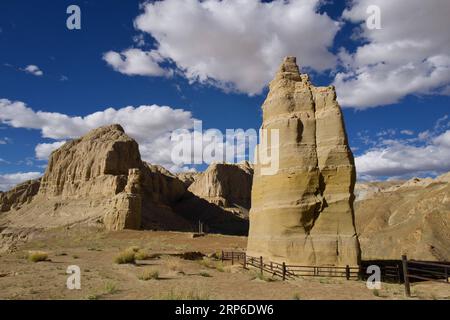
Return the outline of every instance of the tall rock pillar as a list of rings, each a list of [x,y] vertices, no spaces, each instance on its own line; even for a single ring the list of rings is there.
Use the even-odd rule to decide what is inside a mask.
[[[353,156],[349,147],[341,111],[336,99],[334,87],[315,87],[311,84],[307,75],[300,74],[295,57],[286,57],[274,79],[270,84],[270,90],[263,106],[263,120],[262,129],[266,129],[269,136],[274,128],[279,134],[279,145],[258,145],[259,152],[263,149],[278,150],[279,158],[278,170],[273,174],[265,174],[260,163],[256,163],[253,184],[250,217],[250,226],[247,251],[250,256],[262,256],[273,261],[313,265],[357,265],[359,257],[359,245],[354,224],[353,201],[353,191],[356,177]]]

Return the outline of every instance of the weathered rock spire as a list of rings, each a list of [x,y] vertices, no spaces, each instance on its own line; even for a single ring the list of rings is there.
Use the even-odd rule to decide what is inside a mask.
[[[334,87],[315,87],[311,84],[307,75],[300,74],[295,57],[286,57],[270,86],[270,90],[263,106],[263,129],[267,129],[269,133],[275,128],[279,133],[279,146],[268,146],[272,150],[279,149],[279,168],[275,175],[264,175],[261,170],[261,163],[256,165],[253,183],[248,252],[252,256],[262,256],[275,261],[316,265],[357,265],[359,256],[359,245],[354,226],[353,199],[353,190],[355,182],[355,169],[353,157],[348,144],[341,111],[337,101]]]

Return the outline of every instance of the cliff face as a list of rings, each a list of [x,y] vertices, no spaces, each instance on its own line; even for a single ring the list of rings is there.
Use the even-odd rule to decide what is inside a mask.
[[[379,190],[366,195],[355,203],[355,211],[357,231],[361,242],[363,260],[394,259],[399,260],[402,254],[407,254],[408,258],[420,260],[450,261],[450,183],[447,174],[433,180],[429,178],[423,179],[415,178],[405,182],[378,182]]]
[[[12,209],[17,210],[23,205],[31,202],[34,197],[38,192],[40,185],[40,179],[33,180],[27,181],[16,186],[12,189],[6,192],[0,192],[0,212],[6,212]]]
[[[215,163],[210,165],[207,170],[196,177],[193,183],[189,186],[188,190],[197,196],[228,211],[233,212],[242,217],[248,217],[248,211],[251,205],[251,194],[253,174],[253,167],[247,162],[239,164],[235,164]]]
[[[100,226],[108,230],[143,229],[193,231],[201,219],[212,231],[233,233],[236,228],[240,234],[246,231],[247,222],[237,218],[219,206],[213,205],[187,191],[187,183],[182,181],[161,166],[149,164],[141,160],[138,144],[126,134],[120,125],[110,125],[93,130],[84,136],[67,143],[52,153],[45,173],[41,180],[24,183],[9,192],[0,194],[0,204],[4,214],[0,215],[0,243],[11,243],[19,233],[24,240],[34,230],[79,224]],[[220,178],[228,187],[226,195],[233,189],[226,181],[233,178],[232,173],[229,178],[222,174]],[[230,199],[232,203],[241,201],[239,188]],[[244,197],[250,197],[248,188]]]
[[[86,223],[103,224],[107,230],[134,229],[154,226],[151,222],[156,219],[160,225],[170,228],[173,222],[174,228],[191,225],[181,217],[172,221],[175,215],[170,208],[171,203],[181,198],[187,189],[182,182],[161,167],[149,165],[141,160],[138,144],[126,134],[120,125],[110,125],[93,130],[84,136],[67,143],[52,153],[46,171],[39,184],[28,185],[25,195],[35,194],[31,201],[20,209],[18,214],[9,214],[7,224],[9,228],[48,228],[76,223]],[[18,195],[17,190],[25,187],[18,186],[10,193]],[[161,216],[160,211],[167,213]]]
[[[176,177],[184,183],[186,187],[189,187],[201,173],[199,172],[184,172],[176,174]]]
[[[359,245],[354,226],[353,201],[353,190],[356,178],[353,157],[348,144],[341,111],[336,99],[334,87],[315,87],[311,84],[307,75],[301,75],[294,57],[287,57],[284,61],[274,79],[270,84],[270,90],[263,106],[263,120],[262,129],[267,129],[269,137],[273,129],[279,131],[279,145],[258,146],[260,154],[268,147],[279,153],[279,166],[276,174],[264,174],[261,163],[256,164],[253,183],[248,250],[249,255],[266,257],[272,260],[317,265],[357,265],[359,255]]]

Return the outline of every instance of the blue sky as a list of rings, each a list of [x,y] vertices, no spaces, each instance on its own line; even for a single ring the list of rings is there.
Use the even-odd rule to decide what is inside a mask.
[[[81,135],[91,128],[112,121],[122,123],[127,131],[139,141],[144,159],[177,170],[168,159],[167,138],[171,131],[180,127],[188,128],[193,118],[202,120],[204,129],[259,128],[261,121],[260,107],[267,92],[266,86],[284,55],[296,55],[303,72],[308,72],[316,85],[334,84],[343,110],[350,144],[355,154],[359,179],[404,178],[439,174],[450,170],[450,96],[450,49],[449,22],[450,6],[446,0],[416,1],[359,0],[333,3],[313,0],[262,2],[256,1],[197,1],[165,0],[160,2],[120,1],[23,1],[3,0],[0,4],[0,189],[6,189],[13,184],[39,175],[45,170],[46,155],[65,140]],[[375,4],[381,8],[381,30],[368,30],[365,23],[367,6]],[[77,4],[81,10],[81,30],[70,30],[66,28],[67,6]]]

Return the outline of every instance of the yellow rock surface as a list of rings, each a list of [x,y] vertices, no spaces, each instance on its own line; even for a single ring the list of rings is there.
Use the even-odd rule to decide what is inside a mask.
[[[261,164],[255,165],[250,215],[250,225],[248,245],[248,254],[252,256],[262,256],[273,261],[311,265],[357,265],[360,254],[354,223],[353,203],[354,199],[353,192],[356,177],[353,156],[349,148],[341,111],[336,99],[334,87],[314,87],[310,82],[308,76],[300,74],[295,57],[286,57],[270,86],[270,90],[263,106],[263,120],[262,129],[267,129],[269,133],[273,129],[279,130],[279,168],[275,175],[266,175],[261,172]],[[278,147],[268,145],[273,150]]]

